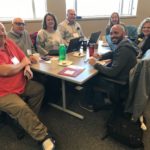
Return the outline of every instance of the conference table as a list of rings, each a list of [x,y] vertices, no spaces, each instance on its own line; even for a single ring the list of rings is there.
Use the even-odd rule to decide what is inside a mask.
[[[80,119],[84,119],[84,116],[71,110],[67,108],[66,103],[66,90],[65,83],[68,82],[74,83],[80,85],[81,85],[86,82],[86,81],[90,79],[98,73],[98,71],[91,66],[87,61],[89,57],[88,51],[87,51],[84,56],[80,57],[74,56],[73,53],[68,53],[67,56],[67,60],[71,61],[73,66],[79,66],[83,68],[83,70],[80,74],[75,77],[73,77],[61,75],[58,73],[61,71],[66,67],[64,66],[59,65],[59,61],[56,59],[51,60],[51,62],[46,62],[42,60],[38,63],[36,64],[32,64],[31,67],[33,70],[50,76],[55,77],[61,80],[62,92],[62,106],[56,104],[50,103],[50,105],[69,114],[74,116]],[[103,42],[99,41],[98,52],[103,53],[107,52],[110,49],[107,47],[101,47],[102,43]]]

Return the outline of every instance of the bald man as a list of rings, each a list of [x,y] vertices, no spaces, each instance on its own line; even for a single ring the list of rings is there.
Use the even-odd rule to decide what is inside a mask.
[[[21,18],[14,18],[12,21],[12,26],[9,32],[8,33],[8,37],[12,39],[20,48],[25,54],[25,55],[29,57],[30,56],[30,60],[33,62],[36,62],[36,57],[34,60],[34,56],[31,55],[31,54],[35,53],[35,49],[34,48],[29,34],[27,30],[25,30],[25,21]]]
[[[134,67],[136,63],[136,57],[137,53],[136,48],[131,41],[130,41],[124,36],[126,35],[124,27],[121,25],[114,25],[111,29],[110,34],[112,42],[112,43],[117,45],[116,50],[114,51],[112,51],[102,55],[96,54],[95,53],[94,57],[90,58],[89,63],[91,65],[99,72],[97,76],[96,76],[87,84],[86,89],[85,100],[88,101],[89,104],[92,105],[91,98],[92,100],[94,96],[93,93],[93,89],[92,87],[96,85],[100,87],[104,90],[110,95],[110,99],[113,101],[115,96],[114,93],[115,87],[113,83],[102,79],[101,75],[114,79],[121,81],[128,82],[129,77],[129,73],[132,67]],[[106,66],[99,64],[97,60],[104,60],[107,59],[111,59],[111,64],[108,65],[110,66]],[[91,105],[89,109],[93,110],[93,106],[92,108]]]
[[[79,23],[75,21],[76,19],[76,13],[74,9],[69,9],[68,8],[67,13],[66,19],[59,24],[58,28],[61,34],[65,44],[68,45],[71,39],[76,38],[82,36],[84,36],[82,29]]]

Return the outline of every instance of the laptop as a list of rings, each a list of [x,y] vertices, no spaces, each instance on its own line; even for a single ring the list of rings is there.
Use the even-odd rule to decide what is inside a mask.
[[[67,53],[68,53],[80,50],[81,45],[83,40],[83,37],[79,37],[71,39],[67,48]]]
[[[99,32],[95,32],[91,33],[90,40],[89,38],[89,43],[87,44],[92,43],[97,43],[97,42],[99,39],[101,32],[102,31],[97,31]]]

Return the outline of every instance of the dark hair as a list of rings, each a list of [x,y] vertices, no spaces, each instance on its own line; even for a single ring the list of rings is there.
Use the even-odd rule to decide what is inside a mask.
[[[57,20],[54,14],[47,12],[49,13],[46,13],[42,22],[42,27],[43,29],[47,29],[47,27],[46,20],[47,16],[51,16],[54,20],[54,30],[58,29],[57,28],[57,24],[58,26],[57,21]]]

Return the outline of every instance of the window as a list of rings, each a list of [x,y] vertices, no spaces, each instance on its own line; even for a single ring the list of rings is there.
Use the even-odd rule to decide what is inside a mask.
[[[111,15],[113,11],[114,12],[118,12],[120,15],[121,16],[134,16],[136,15],[137,7],[138,0],[66,0],[66,9],[72,8],[76,10],[77,16],[81,16],[83,18],[90,18],[103,17],[107,17]]]
[[[4,20],[2,21],[8,20],[12,20],[12,18],[16,17],[20,17],[24,19],[28,19],[31,20],[35,19],[39,19],[43,18],[43,17],[45,14],[47,10],[46,9],[46,0],[3,0],[2,2],[1,0],[0,9],[0,20]]]

